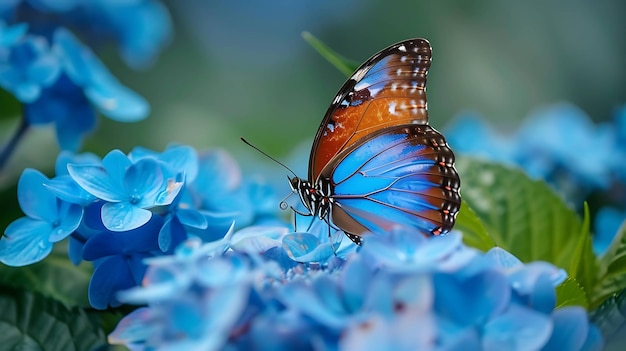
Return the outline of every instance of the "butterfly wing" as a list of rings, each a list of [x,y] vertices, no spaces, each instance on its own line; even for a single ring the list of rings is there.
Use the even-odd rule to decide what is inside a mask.
[[[309,181],[314,182],[334,157],[346,148],[375,131],[392,126],[408,124],[426,124],[428,121],[425,91],[426,77],[431,61],[431,46],[426,39],[411,39],[393,45],[379,52],[360,66],[339,91],[328,110],[317,132],[309,160]]]
[[[375,232],[388,231],[399,224],[427,233],[435,235],[446,233],[452,228],[461,202],[459,193],[460,181],[454,166],[454,156],[442,135],[430,126],[416,124],[389,127],[371,134],[359,143],[353,144],[338,155],[333,167],[326,168],[321,176],[330,179],[333,190],[334,205],[332,211],[332,221],[345,231],[353,234],[350,238],[357,243],[361,240],[356,237],[367,231]]]

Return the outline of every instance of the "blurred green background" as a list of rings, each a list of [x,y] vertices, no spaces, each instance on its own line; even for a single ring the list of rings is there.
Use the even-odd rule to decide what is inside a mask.
[[[428,80],[428,95],[431,124],[440,130],[461,111],[477,111],[502,130],[512,130],[532,109],[556,102],[569,101],[582,108],[596,121],[609,120],[616,107],[626,102],[626,20],[626,2],[616,0],[597,2],[579,0],[539,1],[391,1],[357,0],[335,1],[236,1],[170,0],[165,2],[171,13],[175,29],[173,41],[152,66],[143,71],[133,71],[122,63],[114,48],[98,49],[97,53],[121,81],[145,97],[152,105],[151,117],[139,123],[123,124],[100,117],[98,130],[88,138],[84,149],[102,155],[115,147],[127,152],[138,144],[161,151],[170,142],[189,144],[200,149],[217,146],[227,148],[238,157],[258,157],[238,139],[243,136],[273,155],[284,158],[300,141],[311,140],[331,100],[346,78],[313,50],[300,36],[306,30],[346,57],[361,62],[387,45],[411,37],[428,37],[433,47],[433,63]],[[6,172],[0,176],[0,187],[12,186],[24,166],[50,171],[58,151],[51,128],[31,131],[20,145]],[[17,126],[16,106],[6,106],[0,125],[0,136],[5,139]]]

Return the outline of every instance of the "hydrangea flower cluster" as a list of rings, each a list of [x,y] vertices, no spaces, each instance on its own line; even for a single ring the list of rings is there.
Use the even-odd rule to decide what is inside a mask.
[[[599,256],[606,250],[622,222],[626,220],[626,205],[623,188],[626,183],[626,167],[623,162],[626,158],[626,105],[617,110],[612,123],[594,124],[588,116],[579,108],[570,104],[560,103],[540,109],[529,116],[515,134],[509,135],[497,132],[479,116],[472,114],[462,115],[447,127],[445,132],[448,142],[457,153],[484,157],[490,160],[520,167],[531,177],[546,180],[575,205],[580,205],[592,191],[606,191],[612,197],[609,201],[613,207],[601,208],[596,216],[595,229],[594,250]]]
[[[161,153],[137,147],[127,155],[118,150],[111,151],[101,160],[93,154],[74,155],[61,152],[56,165],[56,177],[49,179],[38,171],[29,168],[24,171],[18,182],[18,201],[26,216],[11,222],[0,241],[0,261],[10,266],[23,266],[42,260],[51,252],[53,244],[69,237],[69,257],[76,265],[83,260],[92,261],[95,268],[89,287],[89,299],[92,306],[99,309],[122,304],[115,295],[117,291],[138,285],[142,280],[146,267],[142,260],[149,257],[171,254],[176,246],[192,235],[208,242],[222,238],[235,221],[238,227],[264,221],[274,207],[261,205],[272,200],[272,190],[262,183],[243,180],[235,162],[222,150],[210,150],[199,155],[192,147],[178,145],[170,147]]]
[[[585,310],[580,307],[564,307],[555,310],[555,287],[565,279],[565,272],[545,262],[523,264],[508,252],[498,248],[482,253],[464,245],[458,232],[442,237],[427,238],[421,235],[398,230],[385,235],[370,235],[359,252],[351,252],[344,257],[334,256],[314,264],[297,262],[290,253],[291,247],[285,243],[286,234],[279,240],[260,240],[276,230],[255,226],[244,231],[231,232],[223,239],[205,245],[199,238],[191,238],[183,243],[172,256],[150,259],[143,285],[120,293],[121,301],[144,305],[125,317],[109,337],[109,342],[128,346],[135,350],[197,349],[320,350],[423,350],[600,350],[603,339],[595,326],[589,324]]]
[[[88,47],[82,44],[67,28],[71,29],[87,42],[97,44],[109,42],[116,43],[123,58],[129,65],[138,68],[150,63],[168,41],[171,31],[171,25],[168,13],[163,5],[155,0],[124,1],[44,0],[11,0],[0,3],[0,87],[14,95],[17,100],[23,104],[23,118],[21,130],[34,125],[54,124],[61,149],[75,151],[79,149],[84,135],[96,127],[96,111],[116,121],[132,122],[145,118],[150,111],[147,101],[118,81]],[[2,154],[3,159],[9,156]]]

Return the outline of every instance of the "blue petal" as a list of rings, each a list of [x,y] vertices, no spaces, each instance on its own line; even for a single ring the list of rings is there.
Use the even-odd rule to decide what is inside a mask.
[[[116,149],[111,151],[103,158],[102,163],[107,172],[116,186],[122,189],[123,185],[122,181],[125,175],[127,169],[132,163],[130,159],[122,152]]]
[[[17,193],[20,206],[23,212],[29,217],[46,221],[52,223],[58,220],[57,198],[43,185],[49,180],[40,172],[32,169],[25,169],[19,179]]]
[[[75,8],[79,4],[79,0],[29,0],[29,4],[34,7],[40,11],[45,12],[49,11],[52,12],[57,12],[61,13],[63,12],[67,12]]]
[[[361,307],[366,296],[363,292],[368,290],[368,287],[373,275],[373,271],[361,256],[355,256],[344,266],[341,272],[341,287],[343,292],[343,296],[346,306],[349,311],[356,311]]]
[[[5,235],[0,240],[0,262],[12,266],[25,266],[39,261],[46,257],[51,251],[53,245],[48,239],[52,228],[50,224],[43,221],[35,220],[27,217],[23,217],[12,222],[5,230]]]
[[[595,227],[593,241],[593,248],[594,252],[598,257],[604,254],[616,236],[620,227],[626,220],[626,212],[621,212],[614,208],[606,206],[608,207],[603,207],[595,214]]]
[[[118,298],[125,303],[138,304],[144,304],[146,303],[155,304],[166,302],[178,297],[186,291],[192,285],[195,272],[184,267],[171,265],[173,266],[151,266],[147,271],[142,281],[142,285],[119,293]]]
[[[95,129],[96,125],[96,114],[92,106],[85,101],[81,99],[70,104],[72,112],[64,118],[57,121],[56,128],[55,127],[58,143],[62,150],[77,151],[81,147],[84,136]]]
[[[334,256],[334,251],[332,246],[328,243],[321,244],[317,237],[315,235],[308,233],[292,233],[285,236],[282,241],[283,243],[283,247],[289,256],[296,261],[301,262],[326,262],[329,258]]]
[[[15,44],[19,40],[27,33],[28,29],[28,23],[20,23],[10,26],[5,26],[4,23],[0,23],[0,47],[8,47]],[[15,6],[20,0],[13,0],[14,4],[10,4],[8,6]],[[0,5],[0,8],[4,5]],[[11,1],[9,0],[9,4]]]
[[[120,202],[116,203],[108,203],[102,206],[102,221],[106,228],[112,231],[127,231],[138,228],[147,223],[152,216],[152,212],[148,210],[137,207],[127,202]]]
[[[436,322],[432,316],[427,314],[413,313],[403,313],[390,320],[377,315],[372,316],[362,323],[349,325],[343,332],[340,339],[340,350],[393,350],[402,351],[425,350],[431,350],[435,349],[432,344],[436,337]],[[467,348],[464,350],[471,350]]]
[[[123,179],[124,189],[130,201],[136,200],[133,204],[138,207],[148,208],[154,206],[156,202],[156,197],[163,186],[164,181],[162,173],[158,163],[153,159],[146,158],[138,161],[130,165],[127,169]]]
[[[96,309],[106,309],[109,305],[113,308],[122,304],[115,296],[115,292],[130,288],[136,285],[135,281],[127,263],[122,256],[112,256],[102,261],[94,270],[89,286],[88,291],[90,305]]]
[[[151,63],[158,52],[170,40],[172,29],[172,23],[167,9],[162,3],[154,1],[145,1],[129,7],[125,16],[118,13],[113,14],[117,20],[116,22],[119,32],[123,35],[120,39],[120,51],[123,58],[129,66],[137,68]]]
[[[461,281],[456,277],[446,274],[437,274],[433,277],[435,289],[435,307],[441,314],[462,325],[479,325],[483,323],[493,316],[499,314],[509,305],[511,296],[509,285],[505,277],[500,273],[493,271],[486,271],[470,278]]]
[[[174,145],[169,147],[158,156],[158,159],[166,163],[172,170],[176,170],[178,172],[184,171],[186,181],[190,183],[194,181],[198,173],[199,163],[197,152],[194,148],[184,145]]]
[[[114,120],[121,122],[134,122],[142,120],[146,118],[150,111],[150,106],[144,98],[133,91],[117,82],[112,82],[102,81],[97,84],[93,84],[85,89],[85,94],[90,101],[95,105],[102,114]]]
[[[420,311],[432,311],[435,298],[434,286],[431,278],[424,275],[411,275],[394,286],[394,304],[401,304],[404,308],[416,309]]]
[[[71,163],[74,164],[101,164],[101,159],[97,155],[88,152],[79,154],[67,151],[61,151],[57,157],[55,164],[55,173],[57,177],[66,175],[70,175],[67,170],[67,165]]]
[[[523,295],[526,295],[531,293],[535,287],[535,284],[538,278],[543,275],[547,276],[555,287],[561,284],[567,277],[567,275],[565,271],[545,262],[535,261],[536,262],[531,262],[511,273],[508,278],[513,288],[519,293]]]
[[[318,293],[321,292],[323,296],[320,296],[313,291],[310,286],[306,286],[301,282],[296,282],[288,284],[282,287],[278,293],[282,301],[290,307],[301,312],[326,326],[337,328],[341,328],[345,326],[345,317],[336,288],[327,276],[321,276],[315,280],[315,287]]]
[[[194,209],[180,208],[176,211],[176,215],[182,224],[199,229],[206,229],[208,226],[207,218],[198,211]]]
[[[298,265],[298,263],[290,258],[285,251],[283,247],[273,247],[264,252],[263,257],[268,260],[270,260],[279,264],[283,271],[287,271],[292,268]]]
[[[237,255],[235,255],[225,259],[214,258],[214,259],[207,261],[201,261],[198,268],[196,280],[199,285],[216,288],[227,287],[240,284],[248,279],[251,270],[248,261]]]
[[[580,350],[584,344],[589,331],[589,325],[585,310],[581,307],[568,306],[555,311],[552,315],[553,324],[554,326],[551,338],[542,350]]]
[[[594,325],[590,325],[588,334],[584,344],[581,349],[581,351],[599,351],[603,349],[604,343],[603,336],[598,328]]]
[[[152,310],[147,307],[142,307],[133,311],[124,317],[117,325],[111,334],[108,335],[108,342],[112,344],[126,344],[127,346],[136,343],[141,343],[145,341],[150,337],[158,333],[158,327],[153,322],[153,318]]]
[[[543,274],[536,279],[534,288],[532,292],[529,297],[529,306],[536,310],[547,314],[551,313],[554,308],[556,304],[556,292],[553,284],[551,279],[547,274]]]
[[[546,315],[515,305],[511,305],[505,313],[494,318],[484,325],[483,346],[483,350],[536,350],[543,346],[548,341],[553,330],[553,326],[551,321]]]
[[[68,246],[68,255],[70,259],[70,260],[74,265],[78,265],[82,262],[83,258],[83,248],[84,244],[83,243],[72,236],[70,236],[70,238]]]
[[[507,251],[499,247],[494,247],[488,251],[485,255],[486,258],[492,261],[495,267],[499,267],[506,271],[509,270],[522,267],[524,265],[518,258]]]
[[[72,164],[68,164],[68,171],[73,180],[80,186],[88,192],[100,199],[110,202],[117,202],[125,200],[126,196],[123,192],[111,178],[104,167],[96,165]]]
[[[63,66],[65,72],[74,83],[83,87],[91,83],[94,78],[98,78],[108,80],[115,79],[109,74],[103,74],[108,72],[104,66],[89,49],[80,43],[73,34],[63,27],[58,27],[53,34],[54,45],[53,49],[61,59]]]
[[[188,233],[199,237],[205,242],[209,242],[222,239],[232,225],[236,217],[237,213],[218,213],[216,212],[200,211],[207,219],[207,228],[202,230],[191,227],[187,228]]]
[[[106,256],[123,254],[127,255],[139,252],[146,253],[158,250],[157,238],[159,230],[163,224],[163,219],[159,216],[153,216],[151,220],[145,226],[126,232],[111,232],[105,231],[90,237],[85,244],[83,251],[83,258],[92,261]]]
[[[281,240],[287,230],[283,227],[273,227],[251,226],[235,232],[233,234],[230,238],[230,246],[235,250],[240,252],[257,253],[262,253],[274,247],[281,246]]]
[[[168,220],[166,220],[163,226],[159,232],[158,240],[158,244],[161,251],[166,252],[170,252],[175,248],[188,237],[184,227],[177,218],[173,216]]]
[[[96,198],[81,187],[68,175],[64,175],[62,176],[58,176],[46,182],[44,185],[50,192],[63,201],[78,204],[82,206],[86,206],[96,200]]]
[[[64,239],[76,230],[81,222],[83,214],[83,209],[80,205],[62,202],[60,206],[59,213],[60,222],[54,226],[50,234],[49,240],[54,243]]]

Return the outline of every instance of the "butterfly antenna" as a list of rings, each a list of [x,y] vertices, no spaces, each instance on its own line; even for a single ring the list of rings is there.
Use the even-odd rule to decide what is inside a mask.
[[[246,144],[259,152],[268,158],[272,160],[283,167],[296,177],[298,176],[288,167],[284,164],[273,157],[261,150],[257,147],[253,145],[242,137],[239,138]]]

